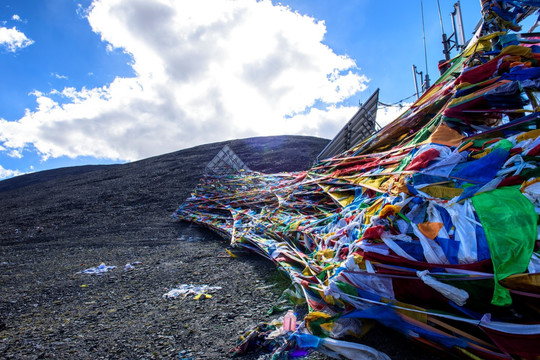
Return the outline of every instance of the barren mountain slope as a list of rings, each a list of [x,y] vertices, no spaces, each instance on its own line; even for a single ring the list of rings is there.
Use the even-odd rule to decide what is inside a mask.
[[[231,358],[229,352],[242,332],[258,322],[270,320],[266,313],[280,295],[279,286],[267,287],[280,281],[273,264],[255,255],[239,253],[238,259],[224,256],[228,243],[207,230],[173,220],[170,215],[196,185],[206,165],[226,143],[214,143],[122,165],[90,166],[53,170],[18,177],[0,182],[0,288],[0,359],[158,359],[163,358],[178,359],[180,353],[202,359]],[[329,140],[310,137],[284,136],[236,140],[227,143],[252,170],[272,172],[308,169]],[[394,358],[406,358],[415,350],[411,344],[391,333],[389,338],[380,330],[366,339]],[[190,298],[166,300],[162,297],[169,289],[182,284],[221,286],[211,299],[197,301]],[[77,274],[82,270],[102,263],[118,267],[100,276]],[[126,263],[139,263],[130,271],[123,270]],[[250,354],[246,359],[258,357]]]

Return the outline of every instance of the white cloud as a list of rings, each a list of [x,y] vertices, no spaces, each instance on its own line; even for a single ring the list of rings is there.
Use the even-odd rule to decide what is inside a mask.
[[[378,109],[377,114],[376,120],[379,125],[383,127],[387,125],[396,119],[408,109],[413,103],[403,103],[400,105],[383,106]]]
[[[10,29],[5,27],[0,27],[0,46],[5,47],[8,51],[13,52],[17,51],[17,50],[28,46],[34,43],[34,41],[26,37],[26,35],[18,30],[14,27]]]
[[[0,164],[0,180],[16,176],[20,175],[24,174],[23,173],[17,170],[5,169]]]
[[[67,76],[58,74],[59,73],[51,73],[51,77],[52,76],[58,79],[62,79],[67,80],[68,78]]]
[[[117,78],[108,86],[89,89],[68,88],[48,94],[36,92],[37,108],[13,123],[0,118],[0,140],[6,148],[22,149],[30,143],[45,157],[86,155],[103,158],[133,160],[207,142],[258,135],[287,134],[308,134],[332,138],[357,109],[340,106],[340,102],[365,89],[368,79],[360,74],[355,62],[345,55],[338,55],[322,42],[326,31],[324,23],[264,0],[209,0],[205,1],[171,0],[95,0],[88,12],[88,20],[92,28],[111,49],[121,49],[132,56],[132,66],[136,74],[133,78]],[[54,101],[52,95],[65,97],[63,102]]]
[[[88,14],[89,10],[90,9],[85,8],[82,4],[78,3],[77,5],[76,14],[82,19],[86,18]]]
[[[22,20],[19,15],[15,14],[12,16],[12,20],[17,21],[22,21]]]
[[[7,155],[10,157],[15,158],[19,158],[19,159],[23,157],[22,153],[20,149],[11,149],[8,153]]]

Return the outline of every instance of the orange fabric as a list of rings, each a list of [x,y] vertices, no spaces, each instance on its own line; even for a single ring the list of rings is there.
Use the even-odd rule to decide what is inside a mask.
[[[442,122],[435,130],[428,139],[425,143],[435,143],[448,146],[459,146],[464,138],[460,133],[452,129]]]
[[[515,61],[517,62],[513,62],[510,64],[510,68],[516,67],[517,66],[521,66],[532,67],[532,62],[530,61],[520,62],[522,61]]]
[[[395,195],[397,195],[401,193],[405,193],[409,195],[411,195],[407,186],[405,182],[406,178],[406,175],[403,175],[398,178],[400,179],[395,180],[394,184],[393,184],[390,192]]]
[[[439,222],[424,222],[426,223],[422,223],[418,224],[418,229],[427,237],[433,240],[438,234],[440,230],[443,226],[443,224]]]

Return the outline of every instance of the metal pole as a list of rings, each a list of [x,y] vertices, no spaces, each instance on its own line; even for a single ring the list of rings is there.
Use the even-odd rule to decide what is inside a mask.
[[[427,55],[427,51],[425,35],[424,18],[423,5],[423,1],[421,0],[421,9],[422,27],[423,37],[424,49],[425,63],[425,67],[426,75],[429,73],[428,68]]]
[[[426,72],[425,79],[422,89],[423,87],[423,92],[425,92],[428,88],[429,90],[430,84],[430,79],[428,74]]]
[[[441,13],[439,0],[437,0],[438,10],[439,17],[441,29],[443,34],[444,34],[444,30],[442,18]]]
[[[416,69],[417,69],[415,65],[412,65],[413,76],[414,80],[415,88],[417,99],[419,98],[419,92],[417,78],[417,73]]]
[[[445,60],[450,60],[450,50],[449,41],[446,34],[445,35],[442,17],[441,13],[439,0],[437,0],[438,10],[439,17],[442,35],[443,53],[445,57]]]
[[[449,39],[448,41],[447,36],[444,32],[442,35],[443,52],[446,61],[450,60],[450,54]]]

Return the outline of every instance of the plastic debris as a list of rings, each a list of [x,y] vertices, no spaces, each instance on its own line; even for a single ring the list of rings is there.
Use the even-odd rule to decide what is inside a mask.
[[[189,350],[183,350],[179,352],[179,360],[193,360],[194,358],[195,357],[191,356],[191,351]]]
[[[284,319],[277,319],[267,323],[260,323],[243,334],[239,340],[236,347],[231,350],[235,355],[241,355],[250,352],[259,352],[263,351],[269,353],[258,358],[260,359],[287,359],[303,357],[309,355],[310,351],[320,351],[334,358],[342,358],[358,360],[391,360],[387,355],[368,346],[340,340],[330,339],[325,339],[303,332],[307,329],[304,328],[293,333],[280,331]]]
[[[104,273],[116,268],[116,266],[108,265],[110,266],[105,265],[105,263],[101,263],[99,266],[95,267],[88,268],[84,270],[77,272],[80,274],[102,275]]]
[[[213,297],[209,294],[221,289],[221,286],[197,285],[192,285],[184,284],[176,288],[170,290],[162,296],[165,298],[176,298],[178,297],[182,299],[186,298],[189,295],[195,295],[194,298],[196,300]]]
[[[142,262],[138,261],[134,261],[136,262],[128,263],[124,266],[124,271],[129,271],[134,270],[136,266],[142,265]]]
[[[355,360],[391,360],[387,355],[368,346],[356,343],[327,338],[322,340],[322,346],[327,348],[332,351],[348,359]]]
[[[285,316],[284,315],[283,322],[282,331],[285,332],[292,332],[296,331],[296,326],[297,326],[296,322],[297,320],[296,316],[293,311],[294,310],[289,310]]]
[[[233,254],[230,250],[227,249],[225,250],[228,255],[233,258],[237,258],[237,255]]]

